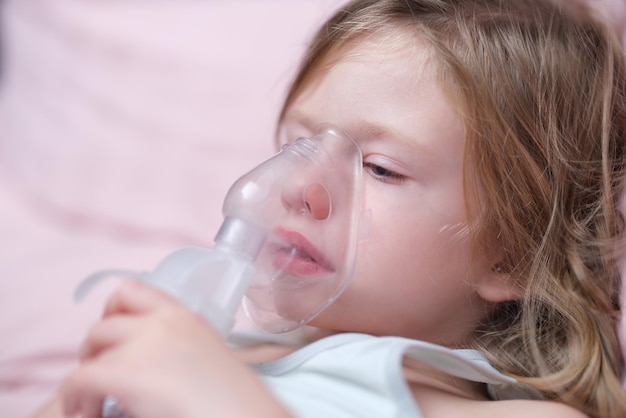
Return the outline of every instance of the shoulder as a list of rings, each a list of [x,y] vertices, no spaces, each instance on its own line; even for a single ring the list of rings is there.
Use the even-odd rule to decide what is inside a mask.
[[[413,388],[415,398],[425,418],[434,417],[440,418],[447,417],[458,417],[461,410],[464,417],[495,418],[508,417],[506,418],[534,418],[539,417],[562,418],[588,418],[588,416],[573,407],[558,402],[537,400],[497,400],[473,399],[429,386],[419,386]]]
[[[499,417],[506,416],[512,418],[538,417],[548,416],[552,418],[587,418],[588,416],[582,412],[570,406],[561,403],[550,401],[522,400],[506,400],[504,401],[490,401],[481,403],[481,408],[480,416],[485,417]]]

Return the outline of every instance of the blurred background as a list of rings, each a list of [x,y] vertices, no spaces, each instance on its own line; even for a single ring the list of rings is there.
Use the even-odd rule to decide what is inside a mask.
[[[171,250],[189,244],[210,245],[221,222],[221,202],[233,181],[273,153],[274,124],[286,89],[307,40],[324,17],[342,3],[335,0],[175,0],[109,0],[5,0],[0,3],[0,335],[0,417],[27,417],[52,395],[61,378],[72,368],[75,353],[90,323],[98,317],[107,288],[103,289],[78,306],[72,302],[72,291],[83,278],[97,270],[114,267],[149,271]]]

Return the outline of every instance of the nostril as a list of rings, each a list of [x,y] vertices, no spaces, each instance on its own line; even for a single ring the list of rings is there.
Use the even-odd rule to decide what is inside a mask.
[[[331,213],[331,199],[328,191],[321,183],[313,183],[306,187],[304,194],[304,204],[308,212],[314,220],[322,221],[328,219]]]

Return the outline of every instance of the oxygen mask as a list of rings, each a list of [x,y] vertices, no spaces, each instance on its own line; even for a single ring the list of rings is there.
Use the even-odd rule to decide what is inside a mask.
[[[353,272],[356,257],[360,216],[362,209],[362,157],[359,147],[345,134],[330,125],[325,125],[312,137],[301,137],[282,146],[282,151],[244,176],[233,185],[224,203],[225,217],[235,217],[260,226],[266,231],[268,241],[257,258],[257,273],[251,281],[244,298],[244,311],[254,323],[269,332],[285,332],[306,324],[337,298],[349,282]]]
[[[224,334],[229,331],[238,306],[243,302],[245,312],[255,324],[269,332],[286,332],[307,324],[340,295],[352,276],[356,257],[362,201],[362,157],[359,147],[347,135],[331,125],[323,125],[314,136],[298,138],[282,146],[281,151],[237,180],[230,189],[223,204],[224,221],[215,238],[215,245],[212,249],[196,247],[184,248],[166,257],[153,272],[134,275],[172,294],[191,308],[201,313]],[[129,272],[110,270],[92,275],[77,290],[76,295],[79,299],[104,276]]]

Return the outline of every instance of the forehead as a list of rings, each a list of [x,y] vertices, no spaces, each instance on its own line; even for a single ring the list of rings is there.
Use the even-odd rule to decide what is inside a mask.
[[[402,83],[404,88],[411,90],[410,86],[416,86],[426,80],[434,87],[439,88],[438,66],[432,46],[426,41],[424,36],[414,27],[391,27],[368,32],[359,33],[353,36],[348,36],[329,49],[324,55],[320,55],[306,71],[301,75],[299,85],[295,86],[283,110],[283,116],[289,114],[293,107],[315,91],[331,72],[337,74],[339,68],[349,66],[353,68],[360,67],[357,71],[365,72],[364,76],[368,76],[374,81],[379,81],[381,76],[387,79],[395,79],[398,84]],[[345,80],[353,79],[355,75],[343,70]]]
[[[431,76],[435,71],[435,56],[433,48],[419,32],[418,28],[401,25],[402,26],[380,29],[376,31],[358,34],[346,40],[336,47],[332,48],[328,52],[312,70],[314,74],[325,71],[337,64],[347,60],[358,61],[364,58],[369,62],[399,58],[411,63],[411,70],[415,72],[417,76],[424,76],[427,71]]]
[[[332,49],[311,68],[286,108],[285,116],[292,114],[294,109],[304,102],[310,102],[313,96],[320,96],[319,90],[323,85],[325,94],[318,101],[325,101],[326,106],[341,105],[350,105],[347,95],[351,97],[353,104],[371,103],[375,108],[375,113],[380,114],[392,109],[391,102],[396,103],[395,111],[410,112],[416,100],[440,99],[441,93],[445,93],[440,87],[438,66],[434,57],[433,49],[415,29],[392,28],[369,33],[363,33],[346,41]],[[405,106],[398,106],[403,98]],[[450,105],[449,100],[444,100]]]
[[[294,126],[304,127],[302,134],[315,129],[319,123],[331,123],[343,129],[359,140],[369,138],[388,139],[392,138],[421,150],[428,148],[437,148],[437,154],[462,147],[464,137],[462,123],[458,115],[439,86],[431,50],[424,41],[414,36],[410,38],[403,33],[388,33],[364,36],[353,40],[329,54],[315,76],[308,80],[288,109],[283,120],[286,133],[297,131]]]

